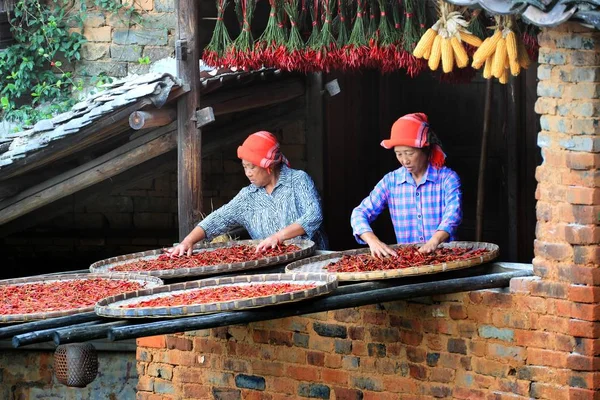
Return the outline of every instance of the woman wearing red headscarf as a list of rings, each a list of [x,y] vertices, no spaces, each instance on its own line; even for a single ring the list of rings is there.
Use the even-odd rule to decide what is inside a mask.
[[[430,129],[426,114],[420,113],[404,115],[392,125],[390,140],[381,141],[381,145],[387,149],[393,149],[401,167],[385,175],[370,194],[352,212],[351,223],[355,237],[359,243],[369,245],[372,255],[379,257],[394,256],[396,253],[376,236],[369,225],[386,207],[389,209],[396,236],[397,243],[424,243],[420,248],[421,252],[427,253],[435,250],[440,243],[449,240],[454,240],[457,229],[462,219],[461,201],[462,197],[459,177],[454,171],[444,166],[446,157],[436,136]]]
[[[306,172],[290,168],[289,163],[280,150],[280,146],[274,135],[266,131],[261,131],[250,135],[238,149],[237,154],[251,185],[245,187],[229,202],[204,218],[180,244],[168,250],[169,254],[178,256],[186,254],[191,255],[193,245],[200,240],[211,238],[227,232],[237,226],[242,226],[247,230],[252,239],[263,239],[257,246],[257,252],[273,247],[287,239],[301,237],[313,240],[320,249],[327,248],[326,238],[321,227],[323,219],[319,196],[313,181]]]

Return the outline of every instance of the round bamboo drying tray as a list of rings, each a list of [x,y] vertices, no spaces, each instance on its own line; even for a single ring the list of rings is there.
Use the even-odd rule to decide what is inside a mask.
[[[467,248],[474,250],[479,249],[485,249],[489,251],[481,256],[477,256],[463,260],[436,264],[415,266],[406,268],[386,270],[363,272],[331,272],[337,276],[339,281],[358,281],[388,279],[399,278],[409,276],[431,274],[454,270],[476,266],[490,261],[496,258],[499,253],[499,246],[491,243],[481,242],[456,241],[442,244],[439,246],[450,248],[456,247]],[[363,248],[316,256],[293,262],[287,265],[285,270],[289,273],[307,272],[320,273],[329,273],[326,268],[328,264],[338,261],[343,255],[358,255],[371,253],[368,248]],[[401,244],[403,245],[390,245],[393,249],[411,245]]]
[[[0,286],[34,284],[94,279],[98,278],[114,280],[119,280],[140,282],[145,284],[144,290],[163,285],[163,281],[156,277],[131,274],[115,273],[85,273],[81,274],[70,274],[58,275],[38,276],[10,279],[0,281]],[[94,304],[87,307],[74,308],[62,310],[50,311],[40,311],[35,313],[19,314],[0,314],[0,323],[26,322],[36,320],[46,319],[92,311],[94,310]]]
[[[155,276],[167,279],[174,278],[209,275],[234,272],[259,268],[285,263],[307,257],[313,254],[316,248],[315,243],[309,240],[299,239],[286,240],[284,244],[294,244],[300,248],[300,250],[274,257],[266,257],[261,259],[236,263],[201,266],[189,268],[168,269],[151,271],[131,271],[131,273]],[[103,260],[93,263],[90,267],[91,272],[110,272],[112,267],[141,259],[148,260],[152,260],[157,258],[164,253],[163,249],[156,249],[147,251],[123,255]],[[194,246],[194,253],[239,245],[248,245],[255,246],[259,244],[261,240],[243,240],[218,243],[201,243]]]
[[[118,296],[114,296],[100,300],[95,307],[96,313],[101,316],[124,318],[153,318],[178,317],[262,307],[293,302],[327,294],[337,288],[337,278],[331,274],[301,273],[297,274],[265,274],[212,278],[195,281],[182,282]],[[183,293],[202,288],[222,288],[228,286],[263,284],[270,283],[315,284],[314,288],[278,294],[212,303],[192,304],[175,306],[153,307],[121,308],[121,306]]]

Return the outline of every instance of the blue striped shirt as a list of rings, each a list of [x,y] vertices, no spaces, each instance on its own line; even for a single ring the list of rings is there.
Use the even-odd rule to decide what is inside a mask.
[[[370,224],[388,206],[395,232],[397,243],[422,243],[428,241],[437,230],[446,231],[450,236],[449,240],[455,240],[457,229],[462,220],[461,202],[462,198],[460,179],[454,171],[446,167],[437,169],[429,165],[421,183],[417,185],[412,175],[403,167],[386,174],[375,187],[368,197],[363,200],[353,211],[351,217],[351,223],[356,240],[363,245],[364,243],[359,236],[364,233],[372,231]]]
[[[229,202],[210,214],[198,224],[206,233],[208,239],[227,232],[238,226],[244,227],[252,239],[263,239],[277,232],[293,223],[298,223],[306,233],[303,237],[314,241],[319,249],[327,249],[327,240],[322,227],[323,218],[320,199],[314,183],[308,174],[304,171],[292,169],[283,165],[277,182],[271,194],[267,193],[264,187],[258,187],[252,184],[244,188]]]

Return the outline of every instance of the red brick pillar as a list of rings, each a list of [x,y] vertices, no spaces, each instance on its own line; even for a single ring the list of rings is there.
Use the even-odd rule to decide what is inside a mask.
[[[543,156],[543,164],[537,168],[537,224],[535,245],[534,272],[542,279],[532,283],[531,294],[540,297],[540,305],[544,304],[546,319],[537,323],[538,334],[549,333],[544,350],[528,351],[528,364],[533,367],[553,368],[556,379],[539,387],[547,390],[566,384],[568,391],[560,390],[562,399],[567,392],[570,399],[600,399],[600,304],[600,228],[600,133],[600,32],[588,29],[576,24],[566,24],[559,27],[543,31],[540,35],[540,48],[536,112],[540,114],[541,130],[537,140]]]

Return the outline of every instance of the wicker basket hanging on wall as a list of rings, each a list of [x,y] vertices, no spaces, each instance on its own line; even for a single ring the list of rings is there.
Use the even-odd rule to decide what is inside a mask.
[[[83,388],[94,380],[98,371],[98,359],[96,350],[92,344],[86,343],[73,343],[71,344],[59,345],[56,349],[54,357],[54,369],[57,380],[66,386]]]

